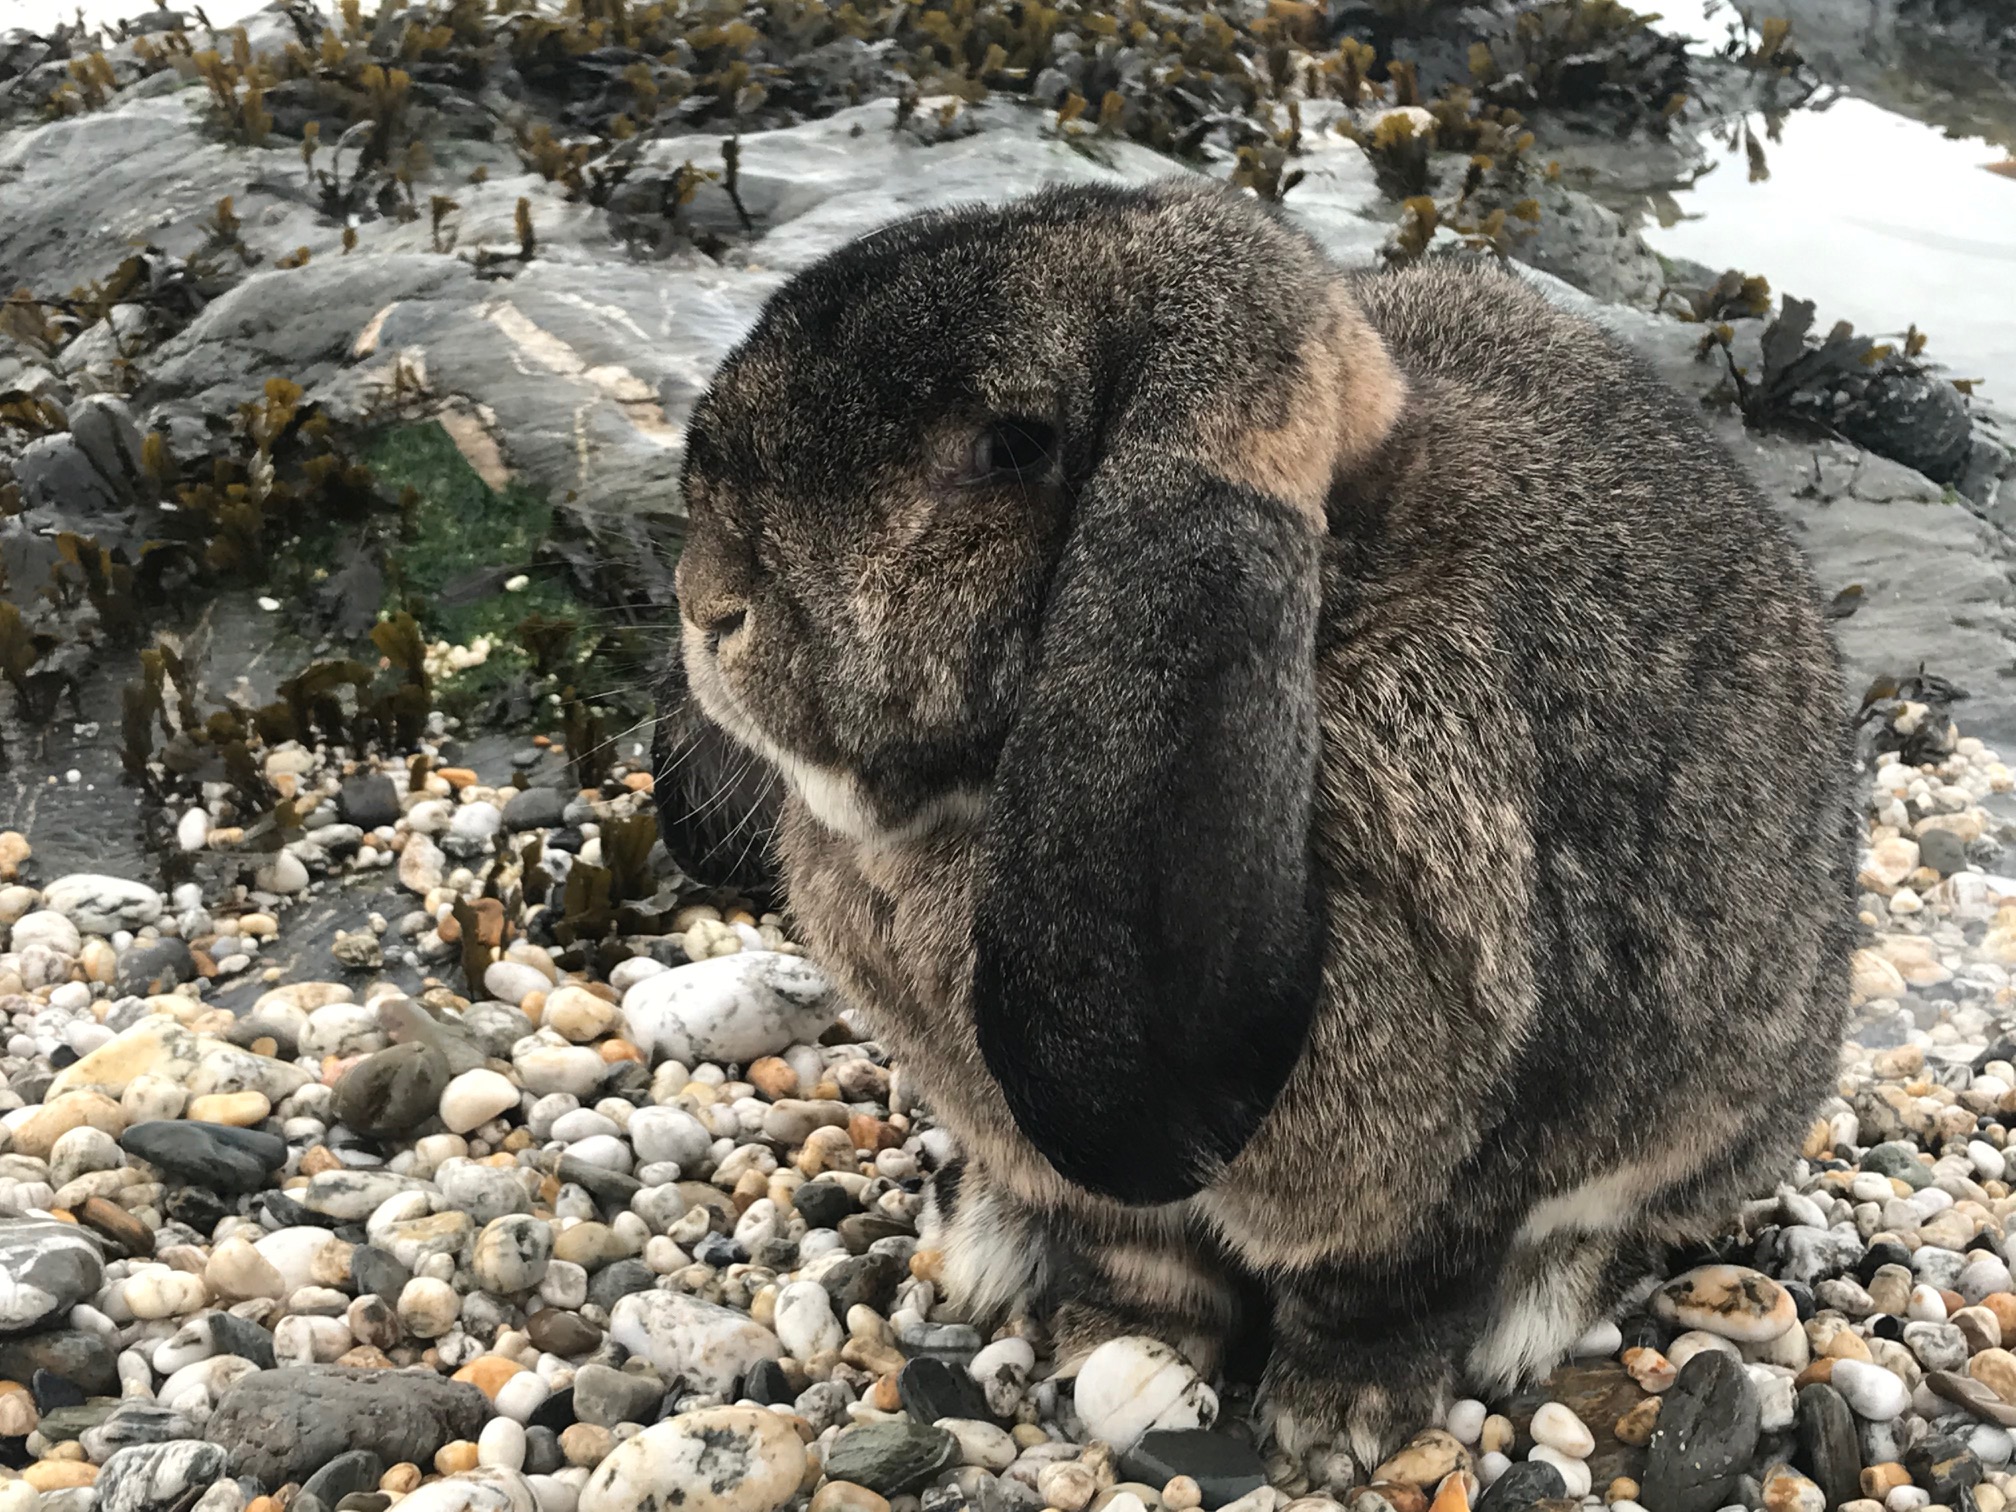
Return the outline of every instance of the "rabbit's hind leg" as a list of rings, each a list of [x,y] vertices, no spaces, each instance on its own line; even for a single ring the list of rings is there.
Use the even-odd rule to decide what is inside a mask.
[[[1657,1240],[1638,1233],[1564,1229],[1514,1243],[1497,1280],[1487,1323],[1468,1352],[1465,1374],[1471,1385],[1487,1394],[1512,1392],[1555,1368],[1593,1326],[1614,1316],[1634,1288],[1652,1274],[1662,1248]]]

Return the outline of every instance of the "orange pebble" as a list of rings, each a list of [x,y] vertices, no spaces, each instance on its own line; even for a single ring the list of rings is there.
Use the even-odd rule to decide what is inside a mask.
[[[1469,1498],[1461,1471],[1445,1476],[1438,1487],[1430,1506],[1430,1512],[1469,1512]]]
[[[478,1462],[478,1447],[474,1442],[466,1440],[455,1440],[443,1446],[434,1458],[435,1470],[444,1475],[452,1475],[474,1469]]]
[[[494,1399],[499,1388],[507,1381],[525,1368],[518,1362],[502,1355],[487,1354],[479,1357],[454,1373],[453,1380],[475,1384],[487,1398]]]
[[[655,783],[653,775],[648,772],[631,772],[623,778],[623,785],[633,792],[650,793],[654,791]]]
[[[613,1038],[601,1042],[596,1048],[604,1062],[612,1064],[621,1061],[645,1062],[646,1057],[640,1048],[626,1040]]]
[[[82,1460],[42,1460],[27,1467],[21,1474],[21,1479],[37,1491],[50,1491],[93,1486],[98,1474],[98,1467]]]

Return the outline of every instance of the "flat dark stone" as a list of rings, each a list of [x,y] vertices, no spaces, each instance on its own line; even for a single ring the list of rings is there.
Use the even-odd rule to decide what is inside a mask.
[[[1830,1508],[1860,1497],[1862,1454],[1852,1411],[1838,1391],[1829,1384],[1815,1382],[1799,1390],[1796,1409],[1797,1454],[1794,1462],[1820,1487]]]
[[[54,1443],[80,1438],[84,1432],[96,1429],[112,1418],[122,1404],[119,1399],[108,1397],[94,1397],[83,1402],[64,1406],[42,1413],[39,1426],[42,1433]]]
[[[528,1433],[536,1427],[556,1436],[577,1421],[574,1403],[574,1389],[571,1385],[553,1393],[532,1412],[526,1420]]]
[[[1729,1503],[1726,1493],[1751,1462],[1759,1437],[1759,1406],[1755,1389],[1741,1363],[1720,1351],[1708,1350],[1690,1358],[1665,1396],[1647,1454],[1641,1501],[1659,1512],[1713,1512]]]
[[[341,783],[337,797],[338,811],[344,821],[367,831],[396,824],[401,812],[399,794],[391,779],[382,775],[352,776]]]
[[[795,1401],[795,1394],[781,1366],[776,1360],[765,1359],[757,1362],[742,1383],[739,1395],[767,1406],[789,1406]],[[906,1397],[905,1406],[910,1406]]]
[[[642,1375],[597,1364],[586,1364],[573,1377],[572,1413],[581,1421],[610,1429],[623,1422],[649,1423],[655,1420],[657,1406],[665,1391],[665,1383],[655,1375]]]
[[[556,1432],[548,1427],[534,1425],[526,1427],[526,1449],[523,1466],[524,1473],[531,1475],[551,1474],[562,1468],[565,1463]]]
[[[503,827],[514,832],[537,828],[544,829],[553,828],[561,823],[567,800],[566,795],[551,787],[530,786],[513,795],[505,804],[502,811]]]
[[[128,1127],[118,1141],[123,1150],[155,1166],[175,1182],[227,1193],[253,1193],[265,1185],[269,1174],[287,1160],[287,1146],[280,1137],[225,1125],[179,1120],[155,1120]]]
[[[360,1133],[379,1138],[404,1134],[435,1114],[451,1073],[448,1056],[431,1044],[411,1040],[367,1056],[346,1070],[335,1086],[332,1099],[333,1111],[345,1126]]]
[[[207,1315],[203,1321],[219,1354],[229,1354],[252,1361],[263,1369],[275,1368],[273,1337],[265,1328],[226,1312],[215,1312]]]
[[[38,1412],[44,1415],[62,1408],[83,1406],[87,1399],[87,1393],[73,1381],[44,1367],[34,1371],[30,1385]]]
[[[232,1211],[218,1195],[198,1187],[184,1186],[169,1190],[163,1211],[169,1219],[186,1225],[200,1234],[209,1234]]]
[[[228,1388],[206,1427],[207,1438],[228,1450],[234,1471],[272,1487],[306,1479],[345,1451],[368,1448],[388,1462],[430,1463],[443,1444],[456,1439],[475,1439],[491,1414],[486,1397],[475,1387],[423,1371],[354,1369],[337,1366],[286,1367],[245,1376]]]
[[[1211,1512],[1266,1484],[1266,1472],[1259,1454],[1248,1442],[1229,1434],[1200,1429],[1154,1431],[1146,1434],[1121,1461],[1128,1478],[1159,1488],[1177,1475],[1188,1475],[1197,1482],[1203,1497],[1203,1506]]]
[[[885,1254],[872,1253],[841,1260],[821,1275],[820,1282],[828,1291],[836,1317],[844,1318],[848,1308],[858,1304],[865,1304],[886,1315],[901,1279],[902,1268],[894,1258]]]
[[[1563,1497],[1566,1492],[1566,1481],[1557,1468],[1543,1461],[1515,1461],[1490,1487],[1486,1487],[1473,1512],[1518,1512],[1536,1502]]]
[[[1000,1422],[987,1403],[984,1391],[966,1370],[932,1357],[910,1359],[898,1374],[898,1391],[903,1409],[921,1424],[934,1424],[945,1418]],[[1166,1477],[1153,1483],[1159,1486],[1167,1481]]]
[[[915,1226],[877,1214],[855,1213],[841,1220],[836,1230],[850,1254],[865,1254],[875,1242],[885,1238],[900,1237],[915,1237]]]
[[[619,1210],[625,1208],[642,1188],[642,1184],[634,1177],[591,1164],[571,1155],[562,1155],[556,1173],[562,1181],[580,1185],[605,1207]]]
[[[846,1190],[835,1182],[814,1180],[803,1185],[792,1195],[793,1207],[806,1221],[810,1228],[836,1229],[843,1220],[860,1211],[858,1204]]]
[[[657,1277],[643,1261],[625,1258],[606,1266],[590,1277],[587,1290],[588,1300],[606,1311],[613,1309],[616,1303],[626,1296],[655,1289]]]
[[[356,1294],[361,1296],[374,1294],[394,1304],[404,1287],[412,1278],[412,1272],[386,1250],[364,1244],[352,1251],[350,1270]]]
[[[532,1314],[526,1326],[526,1331],[532,1342],[540,1350],[568,1358],[588,1353],[600,1345],[605,1335],[602,1329],[573,1312],[549,1307]]]
[[[860,1424],[843,1430],[831,1443],[823,1466],[829,1479],[850,1481],[888,1497],[911,1492],[959,1460],[959,1444],[949,1432],[926,1425],[900,1420]]]

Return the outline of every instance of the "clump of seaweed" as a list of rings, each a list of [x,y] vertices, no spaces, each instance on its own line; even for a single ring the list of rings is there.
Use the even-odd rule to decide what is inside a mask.
[[[1752,427],[1839,438],[1912,466],[1937,482],[1953,482],[1966,470],[1972,447],[1972,422],[1965,405],[1966,385],[1938,377],[1923,360],[1928,338],[1913,325],[1896,345],[1857,333],[1849,322],[1838,321],[1822,335],[1815,332],[1815,303],[1785,295],[1776,316],[1761,330],[1754,362],[1738,361],[1736,328],[1726,319],[1711,326],[1699,345],[1704,360],[1720,356],[1725,378],[1706,397],[1705,403],[1734,405]]]
[[[1527,110],[1540,107],[1613,113],[1630,129],[1662,130],[1686,103],[1689,78],[1684,40],[1654,31],[1649,17],[1613,0],[1546,0],[1521,10],[1504,28],[1472,45],[1468,60],[1475,87],[1492,103]]]

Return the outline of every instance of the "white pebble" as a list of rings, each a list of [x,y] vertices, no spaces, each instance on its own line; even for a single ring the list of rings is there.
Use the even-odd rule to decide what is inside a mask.
[[[527,1370],[513,1375],[498,1388],[493,1402],[499,1413],[521,1424],[551,1396],[554,1387],[537,1373]]]
[[[1559,1451],[1562,1455],[1579,1460],[1587,1457],[1595,1449],[1595,1441],[1592,1433],[1572,1411],[1560,1403],[1551,1401],[1540,1405],[1532,1418],[1530,1432],[1537,1444]]]
[[[1529,1461],[1545,1462],[1554,1466],[1561,1474],[1566,1484],[1566,1496],[1578,1500],[1590,1493],[1592,1482],[1591,1470],[1583,1460],[1563,1453],[1545,1444],[1537,1444],[1528,1455]]]
[[[442,1121],[453,1133],[465,1134],[517,1105],[520,1101],[518,1089],[502,1073],[479,1067],[463,1073],[450,1081],[441,1094],[439,1110]]]
[[[1484,1403],[1475,1399],[1461,1399],[1451,1407],[1447,1416],[1446,1429],[1458,1442],[1472,1447],[1479,1441],[1488,1410]]]
[[[1615,1354],[1621,1349],[1623,1341],[1621,1329],[1615,1322],[1606,1320],[1594,1324],[1573,1346],[1571,1353],[1576,1358],[1606,1358]]]
[[[1946,1322],[1947,1313],[1944,1301],[1937,1289],[1925,1284],[1919,1284],[1912,1291],[1907,1310],[1907,1317],[1913,1321]]]
[[[1498,1451],[1491,1451],[1479,1456],[1476,1465],[1476,1472],[1481,1486],[1487,1488],[1504,1474],[1511,1466],[1511,1462],[1506,1455]]]
[[[177,824],[177,842],[180,849],[186,852],[201,851],[207,843],[210,827],[210,820],[207,811],[199,806],[186,811]]]
[[[1858,1416],[1870,1421],[1889,1421],[1899,1416],[1908,1405],[1910,1393],[1902,1379],[1889,1370],[1875,1364],[1849,1359],[1837,1359],[1829,1379]]]
[[[479,1465],[518,1471],[523,1466],[526,1450],[526,1437],[524,1427],[510,1416],[499,1416],[492,1419],[484,1426],[477,1440]]]
[[[423,1275],[408,1281],[398,1298],[397,1309],[400,1322],[415,1338],[434,1339],[447,1333],[459,1316],[460,1298],[446,1281],[430,1278]]]

